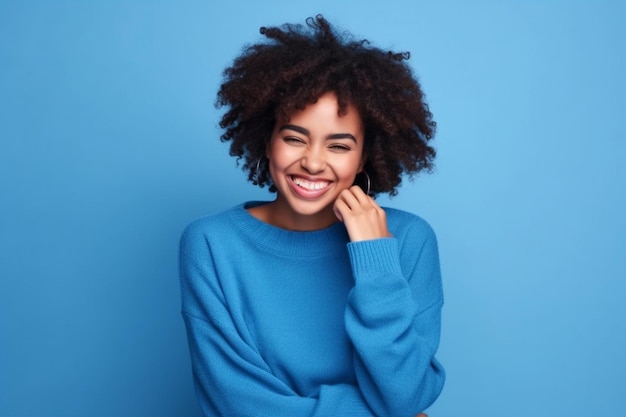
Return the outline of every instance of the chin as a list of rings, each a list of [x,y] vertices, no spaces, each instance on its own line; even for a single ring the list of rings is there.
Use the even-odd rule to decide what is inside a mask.
[[[299,202],[290,206],[293,212],[299,215],[304,216],[309,216],[313,217],[319,215],[323,215],[330,210],[332,210],[332,203],[322,203],[312,204],[307,202],[303,204]]]
[[[327,214],[332,212],[332,207],[337,196],[326,196],[322,199],[318,200],[309,200],[309,201],[297,198],[291,197],[285,199],[290,211],[296,216],[307,217],[314,219],[315,217],[326,218]]]

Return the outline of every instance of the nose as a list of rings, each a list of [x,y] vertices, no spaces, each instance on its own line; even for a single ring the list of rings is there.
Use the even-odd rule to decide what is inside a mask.
[[[301,161],[301,166],[308,172],[312,174],[318,173],[324,170],[326,166],[325,156],[323,150],[319,149],[316,147],[308,147],[302,156]]]

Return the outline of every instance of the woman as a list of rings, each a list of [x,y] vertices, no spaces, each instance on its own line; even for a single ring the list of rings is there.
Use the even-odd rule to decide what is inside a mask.
[[[194,221],[182,236],[180,257],[183,315],[187,327],[194,379],[200,404],[206,416],[416,416],[433,403],[442,389],[445,374],[434,356],[438,346],[443,299],[435,234],[425,221],[411,213],[380,207],[371,196],[384,192],[395,194],[403,175],[431,169],[435,152],[428,142],[433,137],[435,126],[419,84],[404,61],[409,54],[392,54],[337,34],[323,17],[309,18],[306,27],[292,25],[261,29],[267,40],[248,47],[225,72],[225,79],[218,94],[218,105],[228,107],[219,125],[226,130],[221,140],[231,142],[230,154],[240,158],[251,182],[277,193],[272,202],[247,202],[222,213]]]

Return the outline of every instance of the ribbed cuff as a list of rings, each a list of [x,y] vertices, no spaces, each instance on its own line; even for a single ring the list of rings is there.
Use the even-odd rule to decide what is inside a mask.
[[[399,249],[397,238],[382,238],[378,239],[353,242],[348,243],[348,250],[350,257],[352,269],[355,278],[401,272]]]

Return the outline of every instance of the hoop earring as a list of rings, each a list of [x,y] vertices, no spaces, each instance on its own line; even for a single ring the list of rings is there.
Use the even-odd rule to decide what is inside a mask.
[[[366,177],[367,182],[367,186],[366,195],[370,196],[370,192],[371,182],[370,177],[366,171],[362,171],[362,172]]]
[[[261,158],[259,158],[256,164],[256,167],[254,172],[253,181],[252,181],[254,185],[259,185],[259,171],[261,160]]]

